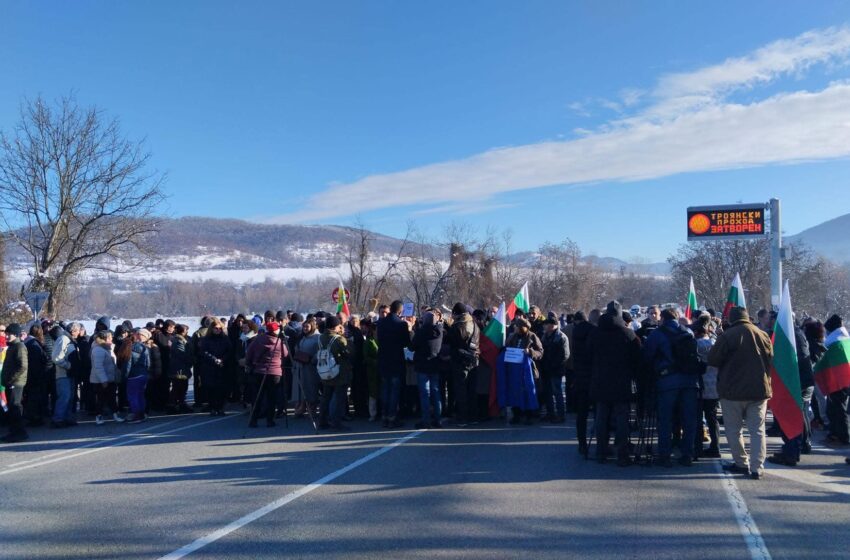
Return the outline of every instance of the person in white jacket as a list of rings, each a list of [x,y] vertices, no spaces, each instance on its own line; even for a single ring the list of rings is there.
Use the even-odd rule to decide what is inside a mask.
[[[76,346],[67,332],[60,326],[56,325],[49,332],[53,345],[51,357],[55,368],[56,398],[51,426],[55,428],[67,427],[77,424],[71,407],[72,403],[72,391],[75,385],[69,376],[71,368],[71,354],[77,350]]]
[[[106,422],[105,418],[110,414],[115,422],[124,422],[124,418],[118,414],[116,403],[116,380],[118,373],[112,342],[112,332],[105,330],[96,333],[91,351],[91,367],[90,381],[95,392],[96,424],[101,425]]]

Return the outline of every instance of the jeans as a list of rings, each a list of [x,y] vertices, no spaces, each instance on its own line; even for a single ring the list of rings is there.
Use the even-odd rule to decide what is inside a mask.
[[[146,408],[145,390],[147,385],[148,379],[144,374],[127,379],[127,397],[130,411],[134,416],[134,418],[140,418],[144,416]]]
[[[65,423],[74,422],[74,418],[71,411],[71,403],[72,389],[75,385],[72,379],[66,377],[56,378],[56,398],[52,420],[56,423]]]
[[[320,426],[330,425],[332,427],[339,427],[346,412],[348,385],[324,385],[320,403],[320,407],[319,422]]]
[[[381,390],[382,394],[383,414],[384,419],[393,420],[397,417],[398,407],[402,382],[402,377],[396,375],[382,377]]]
[[[596,406],[595,428],[597,441],[597,449],[596,454],[597,458],[606,458],[608,450],[610,423],[613,416],[615,423],[615,443],[618,458],[624,458],[628,456],[629,418],[630,405],[627,401],[619,402],[597,401]]]
[[[736,465],[742,468],[749,468],[750,472],[762,473],[766,454],[766,434],[765,421],[767,405],[767,400],[757,401],[734,401],[721,399],[722,415],[723,415],[726,438]],[[746,451],[743,438],[743,422],[746,421],[750,439],[751,457]]]
[[[441,417],[442,405],[439,389],[439,373],[418,373],[417,376],[419,392],[421,419],[422,423],[428,423],[432,420],[431,407],[433,404],[433,422],[439,422]]]
[[[697,388],[680,388],[657,392],[658,418],[659,457],[666,458],[670,456],[672,449],[672,431],[675,411],[677,405],[683,431],[681,453],[683,457],[693,457],[693,448],[692,444],[695,440],[697,413]]]
[[[552,376],[546,378],[544,382],[548,385],[549,394],[546,397],[545,403],[547,415],[551,417],[556,416],[563,418],[565,415],[565,401],[563,389],[563,376]]]

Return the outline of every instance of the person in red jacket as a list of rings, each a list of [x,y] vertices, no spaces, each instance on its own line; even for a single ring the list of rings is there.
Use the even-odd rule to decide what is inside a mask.
[[[265,324],[266,332],[258,335],[248,349],[245,359],[249,368],[254,374],[263,376],[260,383],[260,392],[257,396],[255,403],[263,402],[268,427],[276,426],[274,421],[277,389],[282,377],[284,360],[288,357],[288,349],[286,343],[279,336],[281,329],[281,325],[273,320]],[[251,412],[251,418],[249,426],[256,428],[261,406],[257,405]]]

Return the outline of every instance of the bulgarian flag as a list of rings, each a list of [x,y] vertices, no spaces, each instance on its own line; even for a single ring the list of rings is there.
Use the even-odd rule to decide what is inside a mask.
[[[685,310],[685,316],[687,320],[692,320],[696,313],[698,307],[693,279],[691,276],[690,281],[687,303],[687,306]]]
[[[803,430],[803,414],[804,406],[802,401],[794,325],[793,321],[789,286],[786,281],[772,338],[774,351],[773,363],[771,370],[771,380],[773,396],[768,403],[786,438],[792,439],[800,435]]]
[[[0,384],[0,408],[5,412],[9,411],[8,410],[8,404],[5,392],[5,386],[4,388],[2,384]]]
[[[497,362],[500,353],[505,344],[506,336],[506,313],[504,301],[502,302],[496,314],[486,326],[480,338],[480,353],[481,359],[488,367],[491,373],[490,390],[488,405],[488,410],[491,417],[499,416],[499,410],[497,390]]]
[[[843,338],[835,341],[828,346],[827,350],[814,367],[815,382],[823,394],[827,395],[850,386],[850,339]]]
[[[350,312],[345,290],[341,279],[340,281],[338,291],[338,298],[337,313],[341,312],[345,313],[345,315],[350,317]]]
[[[524,313],[528,313],[530,304],[528,289],[528,282],[526,282],[509,305],[506,311],[507,320],[512,321],[518,309]]]
[[[746,302],[743,288],[739,272],[736,275],[729,290],[722,317],[727,318],[730,310],[734,307],[746,307]]]

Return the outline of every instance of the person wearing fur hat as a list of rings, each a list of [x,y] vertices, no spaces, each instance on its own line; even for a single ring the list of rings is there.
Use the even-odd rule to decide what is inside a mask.
[[[6,327],[6,337],[7,347],[2,369],[2,381],[7,397],[9,433],[2,438],[2,442],[11,443],[26,441],[29,436],[23,425],[22,397],[27,380],[28,364],[27,348],[21,339],[22,330],[20,324],[13,323]]]

